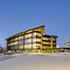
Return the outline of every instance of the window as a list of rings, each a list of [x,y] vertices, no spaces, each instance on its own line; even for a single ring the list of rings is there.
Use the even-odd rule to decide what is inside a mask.
[[[27,43],[31,43],[32,41],[31,37],[30,39],[25,39],[25,45]]]
[[[21,40],[19,40],[19,45],[23,45],[23,39]]]
[[[19,49],[23,49],[23,45],[21,45],[20,44]]]
[[[31,49],[31,44],[29,45],[27,43],[24,47],[26,48],[24,49]]]
[[[25,38],[31,38],[32,36],[32,34],[29,34],[25,35]]]
[[[20,39],[17,37],[13,39],[16,41]]]
[[[38,48],[36,46],[36,42],[34,45],[33,43],[33,48]]]
[[[19,36],[19,40],[24,38],[23,37],[23,36]]]
[[[16,45],[18,44],[18,43],[17,41],[12,44]]]
[[[36,38],[33,38],[33,42],[36,42]]]

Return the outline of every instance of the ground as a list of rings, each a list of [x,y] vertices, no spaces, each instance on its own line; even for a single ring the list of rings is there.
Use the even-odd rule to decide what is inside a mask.
[[[66,54],[62,54],[61,53],[57,54],[20,54],[8,56],[2,56],[4,57],[8,57],[12,59],[8,59],[6,60],[0,61],[0,69],[3,70],[70,70],[70,54],[64,53]],[[0,56],[1,59],[3,57],[1,56]]]

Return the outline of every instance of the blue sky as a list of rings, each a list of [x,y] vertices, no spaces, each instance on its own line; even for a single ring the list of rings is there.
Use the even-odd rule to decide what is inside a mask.
[[[64,42],[70,41],[70,1],[68,0],[0,0],[0,46],[1,46],[5,47],[6,43],[5,39],[8,37],[20,32],[27,30],[31,28],[37,27],[43,25],[45,25],[46,31],[44,31],[48,34],[53,35],[53,34],[58,36],[58,40],[57,43],[60,47],[62,47],[64,46]]]

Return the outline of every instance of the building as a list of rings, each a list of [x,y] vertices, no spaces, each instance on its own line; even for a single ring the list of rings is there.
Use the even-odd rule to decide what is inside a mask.
[[[65,42],[64,45],[69,46],[70,46],[70,40],[69,42]]]
[[[3,53],[3,49],[4,48],[0,47],[0,53]]]
[[[43,49],[48,53],[53,52],[54,52],[54,51],[56,48],[56,44],[57,36],[51,35],[43,35],[42,42]]]
[[[57,36],[53,35],[46,35],[45,32],[45,26],[43,25],[44,26],[40,26],[32,29],[26,30],[28,31],[21,32],[10,37],[6,39],[7,41],[7,50],[9,51],[22,52],[27,52],[25,53],[32,52],[37,52],[35,53],[39,52],[43,52],[46,53],[44,52],[50,53],[54,52],[55,47],[56,49]]]

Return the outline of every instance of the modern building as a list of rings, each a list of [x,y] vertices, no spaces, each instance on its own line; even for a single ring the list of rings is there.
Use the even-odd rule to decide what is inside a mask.
[[[43,49],[48,53],[53,52],[55,51],[57,42],[57,36],[51,35],[43,35],[42,42]]]
[[[70,40],[69,42],[65,42],[64,45],[69,46],[70,46]]]
[[[43,26],[45,25],[41,26],[27,30],[28,31],[21,32],[10,37],[6,39],[7,41],[7,50],[9,51],[22,52],[28,52],[26,53],[31,52],[45,52],[50,53],[54,52],[55,48],[56,48],[57,36],[53,35],[49,35],[45,34],[45,26]]]

